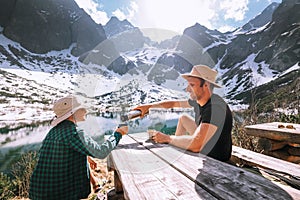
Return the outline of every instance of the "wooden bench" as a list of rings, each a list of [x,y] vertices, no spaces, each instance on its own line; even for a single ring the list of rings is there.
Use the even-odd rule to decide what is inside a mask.
[[[267,123],[257,124],[245,126],[246,134],[257,137],[259,146],[264,150],[264,154],[270,155],[287,161],[296,163],[300,163],[300,124],[275,122]]]
[[[289,193],[297,194],[297,199],[300,199],[300,193],[299,195],[300,189],[300,164],[296,164],[266,155],[249,150],[239,147],[233,146],[232,156],[231,160],[235,163],[239,163],[243,165],[247,165],[251,166],[256,167],[263,173],[267,173],[267,177],[269,175],[277,180],[276,184],[279,180],[284,181],[294,188],[287,187],[281,184],[277,184],[281,187],[284,187],[285,190],[289,190]],[[298,189],[296,190],[292,188]]]
[[[127,135],[123,137],[117,149],[111,152],[108,160],[108,164],[115,172],[115,188],[117,192],[123,192],[125,199],[217,199],[295,199],[296,196],[300,196],[300,192],[294,191],[286,190],[263,177],[238,167],[211,158],[204,155],[183,150],[164,144],[157,144],[150,141],[147,133],[138,133]]]

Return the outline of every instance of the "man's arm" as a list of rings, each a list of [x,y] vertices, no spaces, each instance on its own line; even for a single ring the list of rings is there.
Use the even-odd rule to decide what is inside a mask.
[[[174,100],[170,101],[162,101],[157,103],[153,103],[151,106],[151,108],[174,108],[176,107],[187,108],[191,107],[188,102],[187,100]]]
[[[197,128],[194,133],[193,135],[174,136],[174,135],[170,136],[159,132],[154,136],[154,140],[160,143],[168,143],[174,146],[194,152],[200,152],[205,145],[211,138],[215,133],[217,129],[217,126],[207,123],[201,123]]]
[[[183,108],[187,108],[191,107],[188,102],[187,100],[172,100],[170,101],[162,101],[155,103],[140,105],[132,109],[135,110],[141,110],[143,116],[147,113],[148,113],[150,108],[167,108],[165,109],[179,107]]]

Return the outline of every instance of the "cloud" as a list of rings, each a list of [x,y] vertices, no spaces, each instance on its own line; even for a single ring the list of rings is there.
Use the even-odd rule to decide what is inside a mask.
[[[220,8],[225,11],[225,19],[233,19],[236,21],[240,21],[244,19],[246,12],[247,10],[248,12],[248,0],[225,0],[220,3]]]
[[[235,27],[230,26],[226,25],[224,26],[222,26],[218,28],[218,32],[219,31],[223,33],[230,31],[236,30],[235,29]]]
[[[119,20],[123,20],[128,18],[127,17],[126,14],[119,9],[115,10],[112,14],[118,18]]]
[[[132,0],[130,6],[126,9],[131,10],[131,15],[126,17],[133,25],[143,28],[159,28],[174,31],[182,33],[185,28],[192,26],[196,23],[198,23],[210,29],[218,29],[221,22],[232,19],[236,21],[244,20],[246,12],[248,11],[248,0],[175,0],[177,1],[171,0]],[[220,26],[229,28],[230,25],[223,24]]]
[[[119,9],[117,9],[113,12],[111,13],[119,19],[122,20],[126,19],[130,21],[130,20],[134,18],[138,10],[138,5],[134,2],[130,2],[130,5],[128,7],[127,6],[123,12],[121,9],[117,8]]]
[[[130,0],[127,4],[115,9],[112,14],[122,20],[126,19],[134,25],[142,29],[152,28],[153,29],[161,29],[173,31],[181,34],[185,28],[192,26],[196,23],[198,23],[210,29],[218,29],[221,27],[228,27],[233,25],[231,24],[226,24],[226,20],[230,20],[239,21],[243,20],[248,9],[248,0],[170,0]],[[106,13],[98,10],[102,6],[96,3],[92,0],[75,0],[78,4],[81,7],[98,23],[105,25],[109,19]]]
[[[101,5],[96,3],[92,0],[75,0],[79,7],[84,9],[87,14],[89,14],[93,20],[97,23],[102,23],[100,24],[104,25],[109,21],[109,17],[108,17],[106,12],[101,11],[97,10],[101,7],[103,7]]]
[[[136,7],[135,10],[135,15],[131,17],[130,21],[135,24],[139,27],[148,28],[158,28],[170,30],[175,31],[182,33],[183,29],[193,25],[197,22],[202,24],[209,28],[213,27],[212,26],[211,21],[215,15],[215,11],[210,7],[211,3],[210,4],[211,0],[184,0],[186,1],[178,0],[150,0],[134,0],[131,2],[135,2]]]

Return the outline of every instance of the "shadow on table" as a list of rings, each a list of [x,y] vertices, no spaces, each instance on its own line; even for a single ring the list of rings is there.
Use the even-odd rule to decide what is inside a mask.
[[[218,199],[273,199],[292,200],[293,198],[287,192],[277,185],[269,180],[261,176],[257,173],[254,173],[239,167],[227,163],[223,163],[228,166],[228,168],[223,165],[218,165],[218,161],[211,162],[208,160],[202,159],[202,168],[198,169],[199,173],[196,178],[195,183],[195,190],[197,191],[199,186],[205,190]],[[199,193],[199,195],[201,198],[203,194]]]
[[[143,143],[144,142],[135,142],[128,144],[119,144],[117,147],[117,148],[128,149],[142,150],[156,148],[161,148],[165,147],[165,144],[160,144],[156,143],[152,140],[149,139],[147,140]]]

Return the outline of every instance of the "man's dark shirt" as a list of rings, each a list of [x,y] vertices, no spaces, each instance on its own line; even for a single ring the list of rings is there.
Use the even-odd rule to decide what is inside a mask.
[[[230,109],[226,103],[219,95],[213,94],[208,102],[204,106],[200,106],[195,100],[189,100],[189,104],[194,107],[195,115],[195,121],[198,126],[202,123],[209,123],[217,126],[216,132],[212,137],[206,144],[201,151],[201,153],[222,161],[228,161],[231,156],[232,146],[232,142],[231,133],[233,120],[232,119],[232,114]]]

